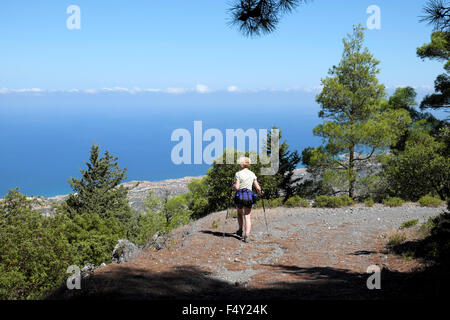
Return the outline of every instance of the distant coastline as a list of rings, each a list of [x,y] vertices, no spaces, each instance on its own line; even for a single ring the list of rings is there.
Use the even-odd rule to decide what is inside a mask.
[[[140,181],[134,180],[122,183],[121,185],[130,188],[128,195],[128,200],[132,209],[141,212],[145,211],[145,201],[151,190],[157,198],[161,198],[167,195],[170,197],[188,192],[188,183],[195,179],[202,179],[205,175],[201,176],[187,176],[180,178],[176,178],[157,181]],[[38,196],[31,196],[30,199],[37,198],[41,200],[41,204],[35,206],[35,209],[41,211],[45,216],[53,215],[52,208],[52,204],[58,204],[68,197],[69,194],[59,195],[50,197]],[[300,168],[295,170],[294,171],[294,178],[299,177],[303,178],[307,175],[306,168]]]

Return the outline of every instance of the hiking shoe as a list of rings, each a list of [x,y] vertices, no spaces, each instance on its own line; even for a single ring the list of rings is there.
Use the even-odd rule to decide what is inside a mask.
[[[250,243],[251,242],[249,236],[245,235],[243,238],[243,242],[248,243]]]
[[[243,233],[243,229],[242,231],[241,229],[237,231],[236,234],[237,235],[240,237],[242,237]]]

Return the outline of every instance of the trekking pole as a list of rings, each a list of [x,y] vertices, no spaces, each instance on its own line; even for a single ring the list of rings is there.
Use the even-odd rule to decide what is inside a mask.
[[[225,221],[224,222],[223,233],[223,237],[225,237],[225,231],[227,220],[229,216],[230,206],[227,206],[226,213]]]
[[[231,195],[229,205],[227,206],[225,222],[224,223],[223,233],[223,237],[225,237],[225,229],[227,220],[230,215],[230,212],[232,204],[233,195],[233,191],[232,190]]]
[[[225,230],[226,224],[228,217],[229,208],[227,207],[225,220],[224,222],[223,233],[223,237],[225,237]]]
[[[266,227],[266,231],[268,235],[269,234],[268,225],[266,215],[264,201],[264,197],[263,199],[264,193],[262,197],[261,200],[262,198],[262,203],[264,215]]]

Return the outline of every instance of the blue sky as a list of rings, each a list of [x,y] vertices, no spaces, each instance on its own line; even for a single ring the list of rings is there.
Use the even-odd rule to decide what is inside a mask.
[[[380,81],[389,87],[409,85],[429,91],[436,77],[443,70],[440,63],[420,60],[415,54],[416,48],[429,40],[432,28],[418,21],[425,1],[413,0],[388,1],[384,0],[350,0],[344,1],[316,0],[301,6],[292,14],[285,17],[274,34],[254,39],[245,38],[235,29],[227,25],[229,1],[209,0],[175,0],[123,1],[83,0],[59,1],[49,0],[35,1],[1,0],[0,5],[0,94],[15,91],[40,90],[97,90],[114,87],[116,91],[151,90],[178,93],[190,90],[199,93],[221,90],[280,90],[293,89],[310,90],[316,88],[331,66],[339,62],[342,51],[342,38],[351,31],[353,24],[365,23],[369,16],[366,12],[368,5],[378,5],[381,10],[381,30],[366,30],[366,44],[381,64]],[[67,15],[66,8],[73,3],[81,8],[81,30],[67,30],[66,25]]]

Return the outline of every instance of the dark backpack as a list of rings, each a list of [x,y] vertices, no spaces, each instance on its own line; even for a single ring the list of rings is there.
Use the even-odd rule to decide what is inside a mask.
[[[240,204],[241,204],[246,207],[251,207],[256,201],[257,195],[250,190],[248,189],[240,189],[236,192],[235,197],[235,201]]]

